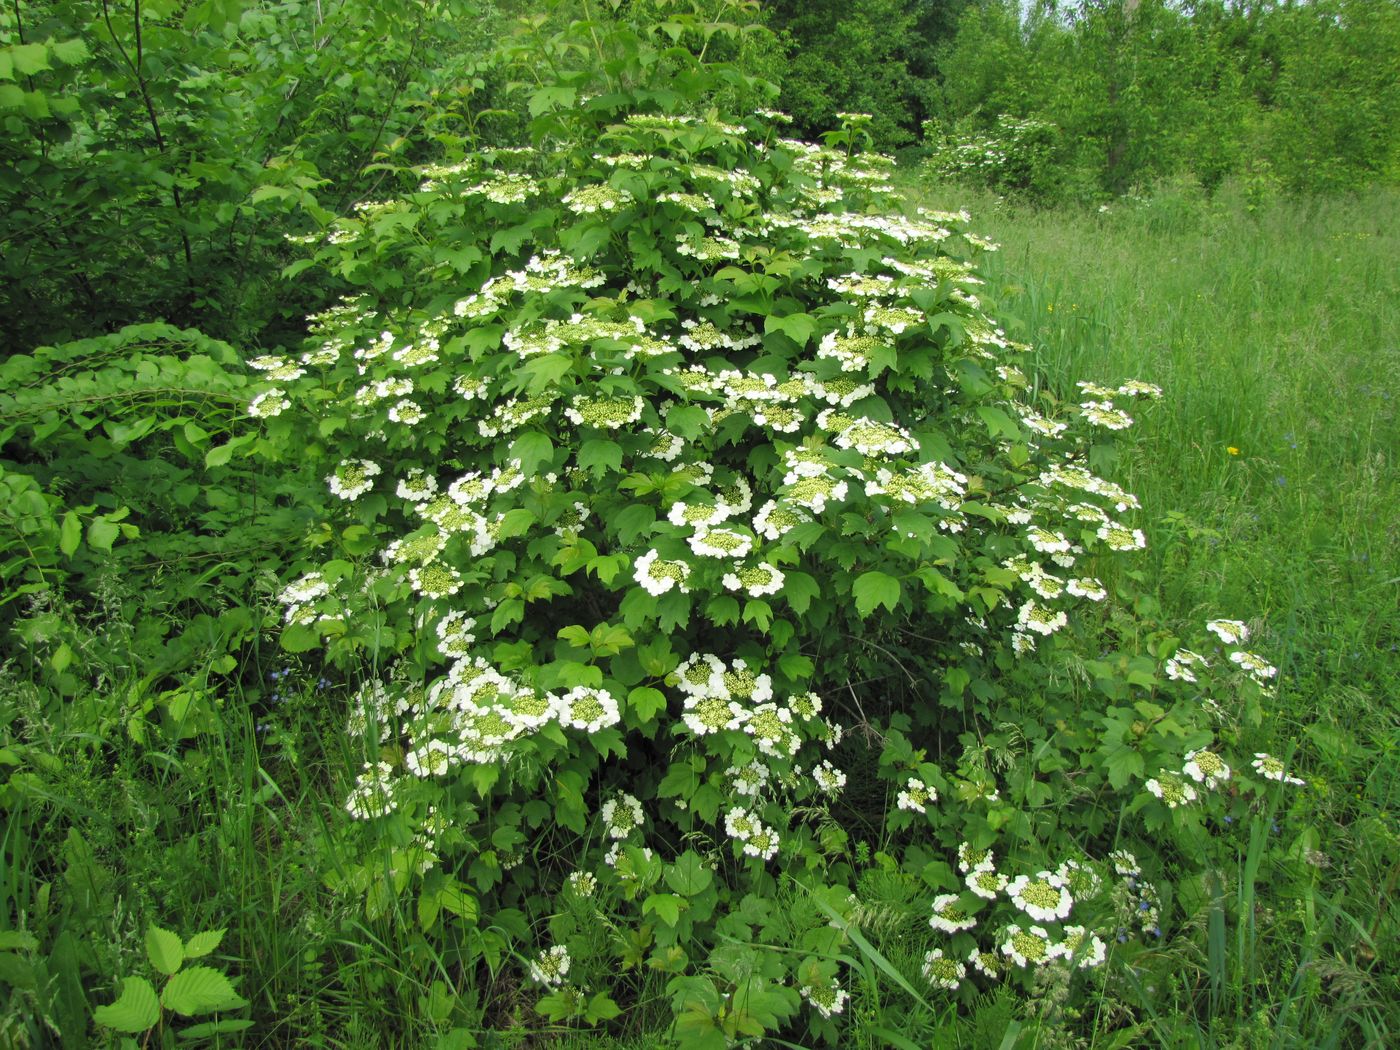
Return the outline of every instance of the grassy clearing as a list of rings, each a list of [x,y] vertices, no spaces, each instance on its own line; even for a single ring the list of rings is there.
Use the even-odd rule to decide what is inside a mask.
[[[1351,1018],[1337,1029],[1343,1045],[1387,1045],[1400,1035],[1396,1004],[1394,898],[1400,867],[1395,815],[1400,792],[1400,479],[1397,469],[1400,399],[1400,198],[1393,191],[1305,204],[1273,203],[1254,211],[1228,193],[1210,202],[1177,190],[1096,212],[1026,210],[960,191],[938,190],[924,194],[931,205],[969,207],[978,228],[1003,246],[988,262],[989,293],[1035,349],[1035,363],[1057,394],[1073,398],[1075,379],[1118,383],[1129,376],[1161,384],[1167,396],[1141,418],[1116,475],[1144,501],[1139,521],[1150,541],[1141,565],[1169,625],[1222,616],[1245,618],[1281,670],[1277,701],[1241,740],[1239,750],[1293,755],[1312,782],[1306,803],[1277,818],[1294,870],[1288,885],[1253,885],[1261,842],[1243,853],[1233,892],[1259,895],[1256,926],[1227,941],[1211,931],[1212,958],[1193,961],[1209,971],[1212,1045],[1272,1022],[1279,1030],[1257,1045],[1308,1045],[1304,1032],[1323,1040],[1329,1003],[1356,991]],[[1288,922],[1272,909],[1296,912],[1304,935],[1300,944],[1279,937]],[[1160,1038],[1177,1023],[1161,1018],[1153,1027]]]
[[[1121,475],[1144,503],[1142,522],[1153,540],[1144,566],[1169,617],[1240,616],[1257,624],[1285,671],[1278,720],[1261,740],[1282,752],[1311,740],[1323,773],[1331,751],[1396,745],[1400,628],[1400,480],[1394,457],[1400,438],[1400,270],[1399,196],[1379,193],[1354,200],[1273,206],[1253,216],[1232,198],[1198,205],[1169,197],[1092,214],[974,208],[980,225],[1004,247],[988,264],[993,293],[1036,348],[1035,363],[1061,395],[1072,396],[1072,381],[1136,377],[1161,384],[1168,396],[1142,420]],[[1376,808],[1394,805],[1396,784],[1378,767],[1367,786]]]

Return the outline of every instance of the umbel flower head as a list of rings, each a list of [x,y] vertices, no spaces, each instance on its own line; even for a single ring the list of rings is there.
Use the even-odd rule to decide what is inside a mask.
[[[985,899],[994,900],[1002,893],[1006,891],[1009,883],[1008,876],[995,870],[989,866],[982,868],[974,868],[966,874],[965,881],[969,890],[976,895]]]
[[[842,1013],[850,997],[848,992],[841,986],[838,979],[833,977],[829,982],[801,985],[799,990],[802,997],[825,1019]]]
[[[1231,775],[1230,767],[1216,754],[1208,750],[1199,749],[1186,754],[1182,772],[1192,780],[1203,785],[1208,789],[1213,790],[1229,779]]]
[[[963,910],[959,903],[959,894],[943,894],[935,897],[932,903],[933,914],[929,922],[933,929],[946,933],[953,933],[974,928],[976,924],[976,919]]]
[[[1145,785],[1146,789],[1170,808],[1176,808],[1197,801],[1197,792],[1191,783],[1176,775],[1164,772],[1157,778],[1149,779]]]
[[[531,980],[547,987],[558,987],[565,983],[571,964],[571,958],[566,946],[556,945],[541,953],[530,965],[529,975]]]
[[[922,967],[925,978],[934,986],[948,990],[954,990],[958,988],[966,974],[966,967],[961,961],[944,955],[943,949],[935,948],[926,953]]]
[[[920,813],[926,813],[926,806],[937,799],[937,791],[919,778],[909,777],[905,789],[900,791],[897,797],[897,805],[899,809],[908,810]]]
[[[633,796],[622,792],[616,797],[604,802],[600,814],[608,836],[613,839],[625,839],[636,829],[641,827],[645,815],[640,801]]]
[[[1280,760],[1266,753],[1256,753],[1252,766],[1259,774],[1267,779],[1302,787],[1306,782],[1302,779],[1288,773],[1285,764]]]
[[[689,564],[684,561],[674,561],[661,559],[657,550],[650,550],[635,561],[634,578],[648,593],[658,596],[676,588],[683,592],[688,590],[687,584],[691,570]]]
[[[1073,901],[1064,878],[1055,872],[1043,871],[1034,876],[1018,876],[1008,884],[1005,891],[1016,906],[1032,918],[1044,922],[1053,922],[1068,917]]]
[[[1207,629],[1227,645],[1238,645],[1248,640],[1250,633],[1246,624],[1241,621],[1224,619],[1210,620],[1206,625]]]
[[[1050,936],[1042,926],[1034,925],[1024,929],[1020,925],[1012,924],[1006,928],[1001,945],[1001,950],[1014,965],[1023,968],[1044,965],[1055,957]]]
[[[1107,953],[1107,946],[1099,936],[1082,926],[1066,926],[1063,930],[1062,940],[1051,948],[1052,954],[1069,962],[1081,969],[1096,968],[1104,963]]]
[[[332,494],[345,501],[354,501],[373,488],[374,480],[382,471],[378,463],[365,459],[344,459],[326,479],[328,485]]]

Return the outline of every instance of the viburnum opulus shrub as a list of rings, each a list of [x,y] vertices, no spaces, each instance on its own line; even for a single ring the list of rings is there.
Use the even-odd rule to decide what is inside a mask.
[[[323,459],[335,512],[285,593],[285,645],[373,671],[348,720],[368,759],[348,793],[346,838],[362,861],[335,881],[381,917],[398,898],[463,969],[512,967],[550,1019],[609,1020],[662,978],[684,1045],[705,1046],[785,1028],[833,1040],[872,926],[910,982],[911,1008],[1056,966],[1092,977],[1107,955],[1161,935],[1164,902],[1157,881],[1178,859],[1159,832],[1200,833],[1204,800],[1241,781],[1212,748],[1244,708],[1214,700],[1255,696],[1273,671],[1254,655],[1191,654],[1160,630],[1139,632],[1143,653],[1093,652],[1064,675],[1056,653],[1075,651],[1080,622],[1128,639],[1135,629],[1098,576],[1106,561],[1144,546],[1131,495],[1086,467],[1088,446],[1130,423],[1131,404],[1159,393],[1146,383],[1085,387],[1067,404],[1043,389],[981,302],[966,215],[900,212],[887,159],[853,151],[850,127],[824,147],[785,139],[779,113],[731,119],[626,109],[615,94],[578,104],[578,146],[494,150],[424,170],[416,191],[362,207],[327,233],[317,259],[367,288],[316,318],[305,354],[253,360],[268,382],[252,408],[276,446]],[[873,684],[861,675],[884,653],[889,674]],[[1221,621],[1222,640],[1242,643],[1246,627]]]
[[[1052,123],[1036,119],[1019,119],[1003,114],[998,119],[994,135],[981,135],[962,125],[946,126],[931,120],[924,123],[925,146],[929,151],[924,174],[939,180],[955,180],[1041,200],[1052,199],[1064,183],[1063,132]]]

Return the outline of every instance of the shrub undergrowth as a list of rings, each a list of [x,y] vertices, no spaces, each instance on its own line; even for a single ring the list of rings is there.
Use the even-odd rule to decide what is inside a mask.
[[[856,956],[890,974],[912,1002],[911,1033],[938,1011],[859,930],[864,924],[900,935],[914,980],[969,996],[994,979],[1032,988],[1047,966],[1091,981],[1110,950],[1150,951],[1170,896],[1198,879],[1207,825],[1289,775],[1279,760],[1258,755],[1253,779],[1217,753],[1277,672],[1248,649],[1242,621],[1213,620],[1214,655],[1133,619],[1129,577],[1102,582],[1112,559],[1143,547],[1132,494],[1094,472],[1132,403],[1159,395],[1151,384],[1083,385],[1069,402],[1042,386],[978,299],[977,239],[963,214],[901,212],[884,158],[861,151],[863,118],[853,116],[820,147],[784,138],[780,113],[731,118],[639,86],[595,95],[545,86],[536,147],[496,150],[423,169],[417,189],[337,222],[315,260],[368,286],[317,318],[305,353],[253,360],[268,382],[249,409],[266,424],[267,451],[324,461],[335,512],[304,572],[284,589],[284,646],[375,672],[357,697],[347,730],[365,746],[336,850],[355,859],[334,881],[381,917],[404,897],[461,974],[513,968],[549,1021],[604,1022],[665,992],[675,1038],[697,1047],[783,1030],[835,1041]],[[695,97],[737,73],[672,53]],[[1183,846],[1152,842],[1170,827]]]

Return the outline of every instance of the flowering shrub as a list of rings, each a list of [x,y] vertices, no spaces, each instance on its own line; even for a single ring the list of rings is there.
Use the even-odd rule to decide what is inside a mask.
[[[927,172],[936,178],[983,186],[1002,192],[1023,194],[1038,200],[1051,200],[1061,188],[1063,160],[1060,156],[1060,129],[1048,122],[1034,118],[1022,119],[1003,114],[997,120],[995,131],[990,134],[977,133],[960,124],[946,128],[935,121],[924,122],[925,142],[928,149]]]
[[[570,89],[550,117],[551,145],[488,151],[422,170],[416,189],[336,221],[315,258],[366,288],[317,318],[303,354],[256,359],[266,387],[254,406],[273,448],[322,461],[336,519],[315,536],[323,550],[283,592],[285,646],[376,669],[356,698],[347,729],[367,753],[345,803],[361,863],[336,880],[380,916],[402,897],[463,966],[513,964],[547,1018],[599,1024],[640,998],[649,974],[662,975],[683,1045],[714,1046],[797,1025],[833,1041],[849,998],[851,944],[875,950],[858,930],[881,927],[879,900],[897,883],[910,974],[929,995],[959,993],[1055,964],[1092,972],[1115,946],[1161,933],[1165,850],[1115,851],[1119,831],[1200,830],[1202,805],[1231,806],[1204,683],[1256,706],[1271,669],[1258,658],[1201,656],[1116,608],[1103,567],[1144,545],[1131,494],[1088,469],[1089,454],[1160,392],[1149,384],[1088,385],[1069,403],[1044,390],[981,302],[967,215],[900,211],[886,158],[857,152],[849,126],[820,146],[784,138],[782,114],[679,114],[645,93],[576,98]],[[1144,651],[1076,656],[1076,635],[1112,615],[1112,630]],[[1219,620],[1217,637],[1237,648],[1248,628]]]

